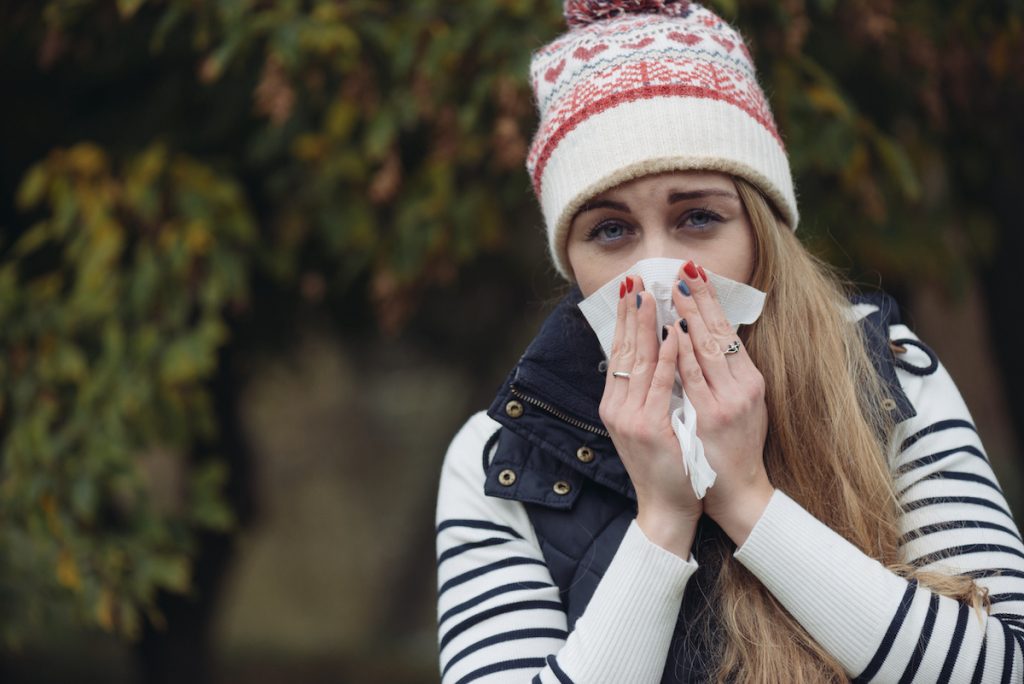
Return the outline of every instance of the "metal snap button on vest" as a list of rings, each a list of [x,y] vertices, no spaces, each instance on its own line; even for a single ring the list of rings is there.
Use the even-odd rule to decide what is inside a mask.
[[[579,461],[583,463],[591,463],[594,459],[594,454],[593,450],[586,446],[582,446],[576,451],[576,456]]]
[[[894,410],[897,406],[896,401],[890,398],[887,398],[881,401],[881,405],[885,410],[890,411]]]
[[[509,469],[505,469],[499,472],[498,479],[499,483],[504,486],[510,486],[516,482],[517,476],[514,470]]]
[[[556,494],[565,496],[564,495],[568,494],[571,490],[571,485],[563,480],[555,482],[553,486],[553,490]]]
[[[506,404],[505,409],[507,415],[513,418],[518,418],[523,414],[524,408],[520,401],[512,400]]]

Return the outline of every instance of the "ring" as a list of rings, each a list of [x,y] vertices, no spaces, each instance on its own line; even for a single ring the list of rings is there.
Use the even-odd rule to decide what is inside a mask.
[[[734,354],[739,352],[740,348],[740,342],[737,340],[730,343],[724,351],[724,355],[729,355]]]
[[[631,376],[629,372],[621,371],[613,371],[612,376],[618,378],[622,378],[629,379]]]

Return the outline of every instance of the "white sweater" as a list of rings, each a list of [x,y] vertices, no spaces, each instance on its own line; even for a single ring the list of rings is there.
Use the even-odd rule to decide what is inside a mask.
[[[934,373],[923,377],[897,369],[899,381],[918,414],[898,426],[890,453],[904,514],[901,519],[904,560],[929,570],[970,574],[991,593],[992,614],[984,615],[895,575],[812,516],[779,490],[736,555],[821,645],[859,682],[1024,682],[1024,544],[988,462],[966,406],[942,365]],[[686,582],[698,567],[692,557],[686,562],[647,540],[634,520],[574,631],[568,632],[565,612],[524,507],[518,502],[485,496],[482,453],[485,442],[499,426],[482,412],[472,417],[452,441],[442,471],[437,512],[438,596],[440,662],[444,684],[476,682],[608,683],[660,682]],[[911,346],[903,357],[915,366],[928,366],[927,354]],[[892,326],[892,338],[916,338],[905,326]]]

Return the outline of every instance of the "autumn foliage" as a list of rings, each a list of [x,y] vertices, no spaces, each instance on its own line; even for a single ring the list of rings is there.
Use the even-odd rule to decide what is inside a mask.
[[[523,166],[535,116],[526,77],[530,52],[564,29],[557,0],[335,1],[50,0],[36,3],[0,3],[0,45],[7,76],[0,210],[0,565],[0,628],[9,644],[54,610],[72,609],[81,622],[135,637],[143,619],[161,621],[153,603],[157,590],[188,592],[198,530],[231,530],[234,516],[221,491],[228,472],[219,454],[208,385],[238,315],[260,315],[251,282],[257,277],[314,304],[334,292],[366,299],[384,333],[399,331],[426,287],[451,285],[474,258],[508,249],[508,235],[531,235],[541,259],[540,220]],[[806,239],[828,258],[893,284],[919,279],[949,282],[995,252],[1003,223],[992,200],[992,177],[1020,177],[1005,146],[1019,144],[1024,78],[1021,4],[929,1],[721,0],[709,3],[746,34],[793,161]]]

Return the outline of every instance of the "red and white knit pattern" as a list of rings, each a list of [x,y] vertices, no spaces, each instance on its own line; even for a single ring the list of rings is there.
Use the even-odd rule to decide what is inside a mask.
[[[526,163],[544,212],[555,263],[565,275],[571,274],[564,252],[568,224],[577,208],[594,195],[627,180],[651,173],[670,170],[711,169],[739,175],[758,186],[776,205],[792,228],[799,218],[786,153],[768,103],[757,81],[751,58],[740,34],[713,13],[695,3],[665,3],[659,14],[652,14],[647,0],[637,0],[629,11],[618,8],[621,3],[566,2],[566,14],[574,28],[533,55],[531,81],[542,118]],[[580,15],[574,21],[570,10]]]

